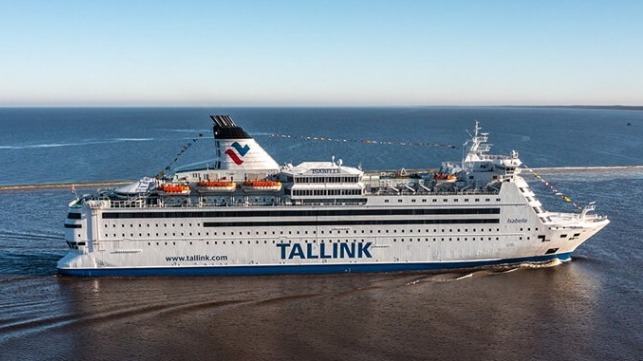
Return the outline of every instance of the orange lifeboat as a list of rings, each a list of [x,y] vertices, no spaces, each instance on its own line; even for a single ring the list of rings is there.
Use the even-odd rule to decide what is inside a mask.
[[[275,192],[280,191],[282,187],[282,183],[278,181],[273,181],[265,179],[263,180],[248,180],[243,183],[243,187],[244,191],[249,192]]]
[[[434,178],[434,180],[438,183],[453,183],[457,181],[457,176],[453,174],[450,174],[438,172],[439,173],[435,173]]]
[[[215,180],[217,181],[209,180],[203,180],[198,182],[197,186],[200,191],[213,192],[233,192],[236,188],[236,183],[232,181],[227,181]]]
[[[189,194],[191,190],[189,186],[183,184],[179,184],[168,183],[166,184],[160,185],[158,189],[163,192],[167,194]]]

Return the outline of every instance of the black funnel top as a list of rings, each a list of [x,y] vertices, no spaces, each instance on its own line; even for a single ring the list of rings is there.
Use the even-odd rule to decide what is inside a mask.
[[[237,126],[229,115],[211,115],[211,119],[214,121],[213,131],[215,139],[251,139],[252,137],[247,134],[242,128]]]

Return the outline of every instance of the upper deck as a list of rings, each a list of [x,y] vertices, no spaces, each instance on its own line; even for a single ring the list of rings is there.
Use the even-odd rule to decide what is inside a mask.
[[[372,171],[365,172],[361,168],[344,165],[341,159],[322,162],[303,162],[298,165],[286,164],[280,167],[260,145],[227,116],[213,116],[216,154],[219,158],[216,169],[196,169],[175,173],[171,178],[157,179],[146,178],[136,183],[111,190],[104,190],[87,199],[102,208],[231,207],[300,206],[353,205],[384,205],[386,197],[404,197],[389,206],[401,206],[405,198],[417,198],[424,203],[430,197],[439,197],[465,195],[497,195],[505,183],[515,181],[519,176],[521,163],[515,151],[508,156],[488,154],[490,147],[487,133],[481,133],[478,121],[474,133],[466,144],[471,144],[461,163],[444,162],[439,170],[431,169]]]

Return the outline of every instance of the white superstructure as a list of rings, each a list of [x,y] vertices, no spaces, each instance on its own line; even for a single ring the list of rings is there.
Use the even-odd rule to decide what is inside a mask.
[[[592,214],[593,204],[578,214],[546,212],[525,180],[520,176],[521,162],[515,150],[509,156],[491,155],[486,133],[481,133],[477,122],[468,150],[461,163],[444,162],[440,171],[365,172],[336,160],[279,166],[261,146],[227,116],[213,116],[217,163],[213,169],[197,169],[179,172],[167,180],[145,178],[134,184],[84,197],[71,203],[65,225],[65,239],[71,251],[58,263],[59,273],[79,276],[172,274],[189,275],[369,272],[459,268],[488,265],[546,261],[554,259],[568,260],[577,247],[609,223],[605,217]]]

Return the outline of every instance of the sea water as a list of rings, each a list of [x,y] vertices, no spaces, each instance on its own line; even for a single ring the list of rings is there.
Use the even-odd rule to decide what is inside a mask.
[[[0,360],[228,359],[357,360],[422,359],[577,360],[640,359],[643,349],[643,282],[640,277],[643,262],[641,221],[643,212],[643,150],[643,111],[549,108],[334,108],[36,109],[0,109],[0,186],[75,183],[78,194],[93,191],[82,183],[137,179],[189,166],[209,164],[214,159],[210,114],[229,114],[281,163],[330,160],[332,156],[364,169],[438,168],[442,160],[458,160],[476,118],[498,152],[507,153],[514,148],[528,167],[538,169],[546,184],[523,172],[548,210],[574,211],[573,207],[551,191],[553,187],[581,205],[596,200],[598,213],[606,214],[613,222],[577,250],[569,263],[487,268],[461,272],[239,277],[166,277],[81,279],[56,276],[55,262],[66,253],[62,226],[72,195],[68,187],[4,188],[0,192]]]

